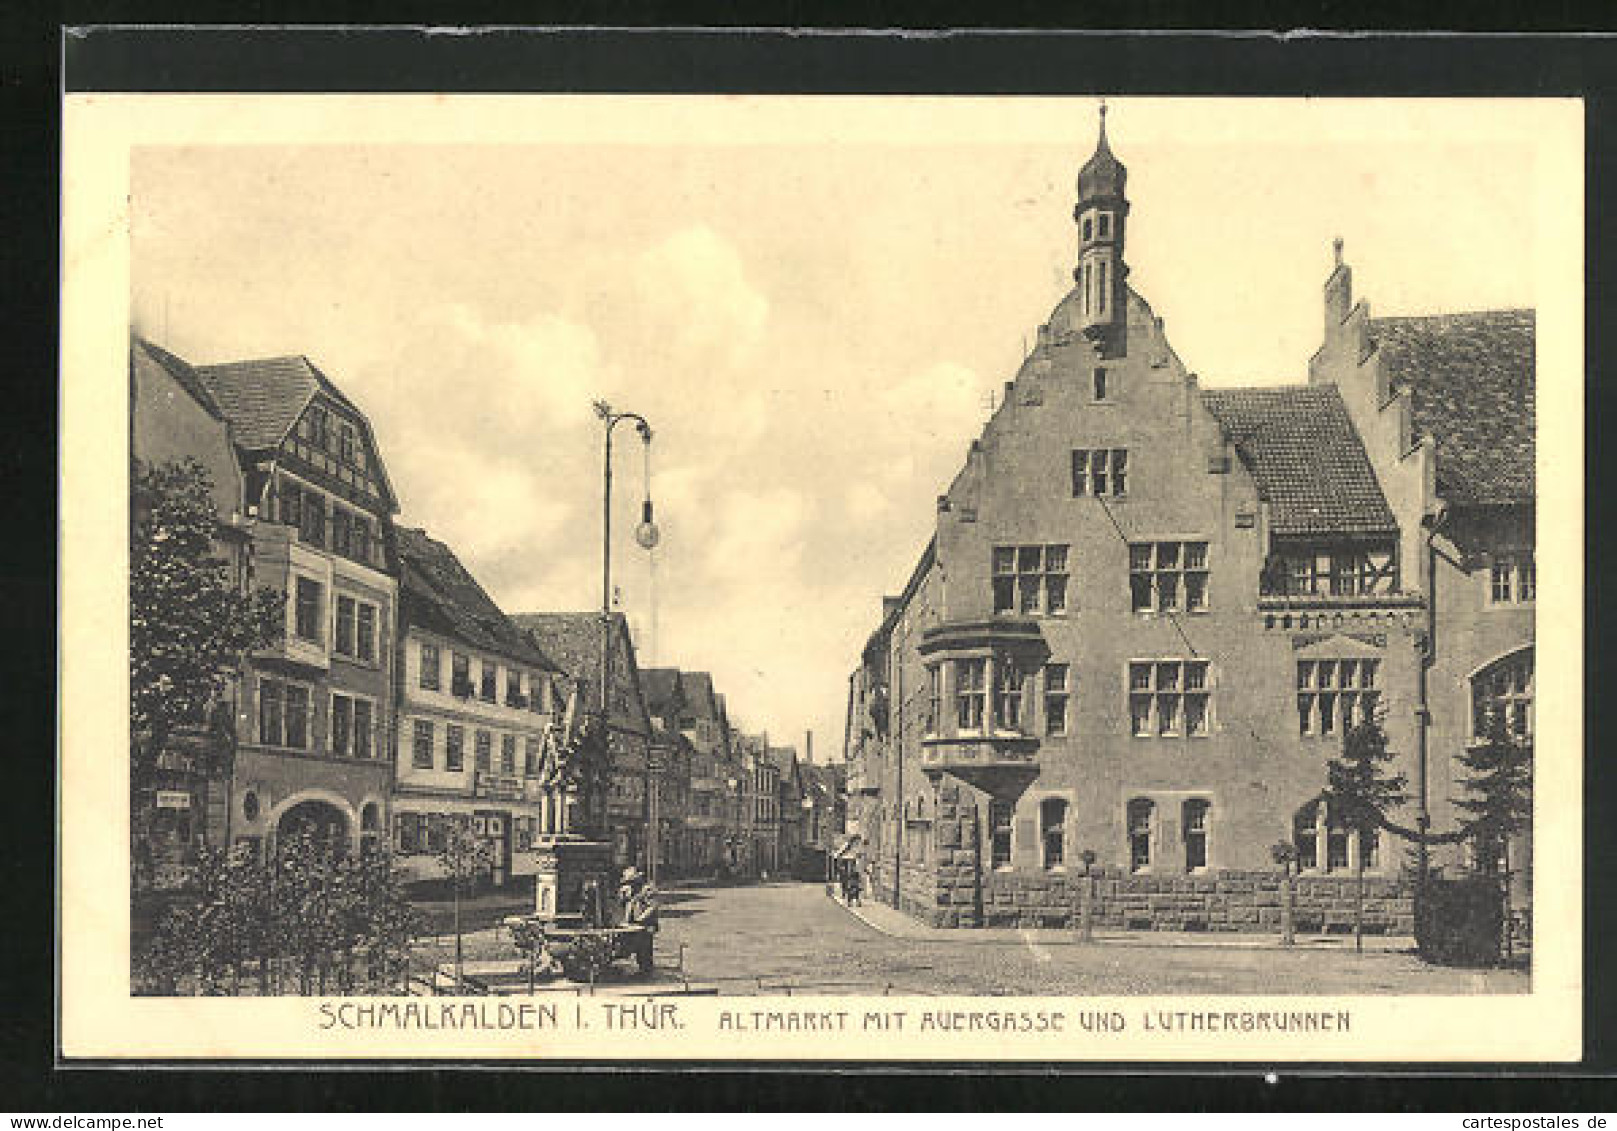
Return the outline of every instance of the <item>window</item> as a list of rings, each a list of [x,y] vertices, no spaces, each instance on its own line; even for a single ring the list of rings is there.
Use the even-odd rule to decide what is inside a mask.
[[[421,815],[413,813],[400,812],[395,814],[396,842],[398,852],[402,855],[412,855],[425,850],[424,843],[424,823]]]
[[[540,751],[540,741],[536,738],[530,737],[525,739],[524,756],[524,775],[528,777],[536,777],[539,773]]]
[[[419,652],[419,687],[429,690],[438,690],[440,686],[440,648],[435,644],[422,641]]]
[[[1487,738],[1494,720],[1501,720],[1508,736],[1518,742],[1531,742],[1533,734],[1534,659],[1533,649],[1527,649],[1495,662],[1472,678],[1473,737],[1477,739]]]
[[[1007,868],[1011,865],[1012,851],[1012,832],[1013,810],[1009,802],[993,798],[990,803],[990,863],[993,868]]]
[[[345,422],[340,425],[340,457],[345,464],[356,465],[357,440],[355,427]]]
[[[372,704],[367,700],[340,694],[333,694],[332,702],[330,748],[332,753],[344,756],[368,758],[373,756],[372,739]]]
[[[286,684],[284,696],[285,700],[285,746],[295,749],[307,749],[309,744],[309,723],[310,693],[307,687],[296,684]]]
[[[353,597],[338,595],[336,605],[336,624],[334,650],[339,654],[351,656],[355,654],[355,602]]]
[[[279,746],[284,745],[284,685],[276,681],[261,678],[259,685],[259,742],[264,745]]]
[[[1067,802],[1060,798],[1045,798],[1040,805],[1042,863],[1045,870],[1063,867],[1065,863],[1065,825],[1067,813]]]
[[[936,663],[926,665],[927,688],[926,711],[924,722],[924,733],[928,735],[936,734],[941,713],[941,695],[942,683],[940,666]]]
[[[1129,845],[1130,872],[1149,871],[1152,856],[1151,845],[1154,804],[1150,799],[1137,798],[1128,802],[1126,810],[1126,822]]]
[[[372,539],[369,521],[364,517],[356,515],[350,518],[351,558],[365,565],[373,561]]]
[[[993,592],[995,613],[1056,614],[1065,613],[1067,604],[1068,568],[1068,545],[1031,545],[1027,546],[996,546],[993,550]]]
[[[1320,659],[1297,661],[1297,703],[1300,734],[1322,736],[1345,733],[1353,727],[1374,720],[1380,701],[1380,693],[1377,684],[1380,661],[1373,659]]]
[[[1380,836],[1373,831],[1362,837],[1352,830],[1323,804],[1317,800],[1297,810],[1293,823],[1293,836],[1298,855],[1299,871],[1329,873],[1349,870],[1355,866],[1355,852],[1362,852],[1365,870],[1380,868]]]
[[[1064,663],[1047,663],[1044,667],[1044,713],[1046,733],[1054,737],[1067,734],[1067,719],[1069,696],[1068,687],[1069,665]]]
[[[1103,260],[1098,265],[1099,277],[1098,284],[1097,309],[1099,313],[1105,314],[1107,306],[1108,274],[1108,263]]]
[[[1137,737],[1190,735],[1205,736],[1209,731],[1209,712],[1211,689],[1209,662],[1204,660],[1131,661],[1129,665],[1129,690],[1132,733]]]
[[[469,656],[455,651],[452,655],[452,679],[451,690],[454,695],[464,698],[470,697],[473,691],[469,674]]]
[[[506,706],[520,708],[527,705],[522,693],[522,679],[520,671],[508,669],[506,689]]]
[[[365,603],[360,603],[357,612],[357,656],[361,661],[374,662],[376,655],[376,633],[377,611],[375,606]]]
[[[296,579],[295,604],[295,633],[299,638],[316,643],[322,642],[321,621],[321,583],[299,575]]]
[[[1092,496],[1096,497],[1126,495],[1126,485],[1128,453],[1126,449],[1074,449],[1072,453],[1072,493],[1074,497]],[[1105,379],[1103,370],[1096,369],[1096,391],[1103,391]],[[1097,394],[1097,400],[1105,398]]]
[[[414,724],[414,730],[412,748],[412,765],[416,768],[431,769],[433,765],[434,724],[427,720],[416,720]]]
[[[502,775],[511,776],[516,773],[516,736],[508,734],[502,736],[501,745],[500,771]]]
[[[1086,241],[1090,240],[1093,235],[1093,219],[1090,217],[1085,217],[1082,222],[1082,239]]]
[[[349,697],[341,695],[333,695],[332,703],[330,747],[332,754],[349,755],[352,738],[354,701]]]
[[[1261,590],[1266,595],[1309,596],[1354,596],[1388,594],[1397,591],[1396,554],[1390,545],[1340,547],[1289,547],[1278,552],[1273,559],[1273,569],[1266,568]]]
[[[957,729],[961,731],[979,731],[983,728],[986,660],[978,658],[955,660],[955,693],[957,712]]]
[[[1208,543],[1203,541],[1165,541],[1160,542],[1130,543],[1129,548],[1131,607],[1136,612],[1204,611],[1208,602]]]
[[[496,666],[493,662],[485,660],[481,664],[480,697],[485,701],[493,703],[496,699],[497,673]]]
[[[451,724],[446,726],[446,770],[453,772],[463,771],[464,759],[464,727]]]
[[[300,540],[316,546],[323,546],[325,542],[325,503],[322,497],[311,492],[303,492],[299,530]]]
[[[1092,372],[1093,384],[1093,400],[1098,401],[1106,401],[1108,397],[1108,370],[1104,367],[1095,367]],[[1075,475],[1076,473],[1076,461],[1075,463]],[[1075,494],[1080,493],[1075,490]]]
[[[1489,593],[1489,603],[1494,605],[1534,603],[1536,593],[1536,565],[1533,552],[1527,552],[1495,556],[1490,566]]]
[[[488,773],[492,767],[492,736],[490,731],[478,729],[475,735],[475,767],[478,772]]]
[[[1019,670],[1014,659],[1006,654],[996,657],[995,668],[993,710],[993,722],[996,730],[1021,731],[1023,673]]]
[[[1191,799],[1183,803],[1182,822],[1186,872],[1204,871],[1208,864],[1208,816],[1211,803],[1204,799]]]
[[[302,509],[301,505],[302,493],[298,486],[282,479],[278,485],[278,516],[281,523],[300,529],[302,522]]]
[[[326,411],[320,405],[311,406],[305,419],[304,433],[315,446],[323,448],[328,444],[328,417]]]
[[[373,707],[370,701],[356,698],[354,705],[354,725],[353,756],[363,758],[371,758],[375,756],[373,737]]]

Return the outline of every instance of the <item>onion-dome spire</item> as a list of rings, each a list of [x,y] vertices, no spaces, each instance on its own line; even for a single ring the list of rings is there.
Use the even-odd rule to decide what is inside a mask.
[[[1077,182],[1077,194],[1080,203],[1096,199],[1120,199],[1124,196],[1127,174],[1126,168],[1115,156],[1110,149],[1107,138],[1105,120],[1107,108],[1103,100],[1099,108],[1099,130],[1096,150],[1080,171]]]

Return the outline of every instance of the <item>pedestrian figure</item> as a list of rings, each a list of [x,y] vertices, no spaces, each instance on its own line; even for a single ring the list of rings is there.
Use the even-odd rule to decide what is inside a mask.
[[[849,906],[855,906],[862,905],[862,879],[857,869],[850,869],[847,874],[846,898]]]

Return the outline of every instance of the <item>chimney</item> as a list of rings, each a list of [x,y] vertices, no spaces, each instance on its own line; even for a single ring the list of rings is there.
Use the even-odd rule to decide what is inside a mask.
[[[811,729],[805,731],[805,761],[812,764],[813,760],[813,733]]]
[[[1333,339],[1352,309],[1352,270],[1343,262],[1343,240],[1338,236],[1333,242],[1334,267],[1324,286],[1325,340]]]

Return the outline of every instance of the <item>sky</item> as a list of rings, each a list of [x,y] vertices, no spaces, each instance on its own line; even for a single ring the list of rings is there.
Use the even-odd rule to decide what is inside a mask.
[[[1094,99],[938,100],[697,100],[619,106],[620,117],[545,130],[577,109],[537,99],[510,141],[394,140],[396,128],[306,143],[277,132],[259,144],[149,145],[134,149],[130,169],[132,317],[136,330],[195,364],[303,353],[369,415],[407,523],[445,541],[507,612],[599,608],[602,432],[592,401],[643,414],[656,431],[648,454],[626,426],[615,433],[614,577],[644,665],[711,671],[736,724],[800,747],[812,729],[816,760],[841,757],[847,677],[879,616],[881,594],[899,591],[933,529],[936,496],[945,489],[1040,324],[1071,282],[1075,174],[1095,147]],[[1129,280],[1163,318],[1176,352],[1207,386],[1301,381],[1321,335],[1321,290],[1337,235],[1376,315],[1534,305],[1533,239],[1522,201],[1534,190],[1530,116],[1519,104],[1267,102],[1116,100],[1109,104],[1112,149],[1129,168]],[[652,559],[631,540],[648,472],[663,541]]]

